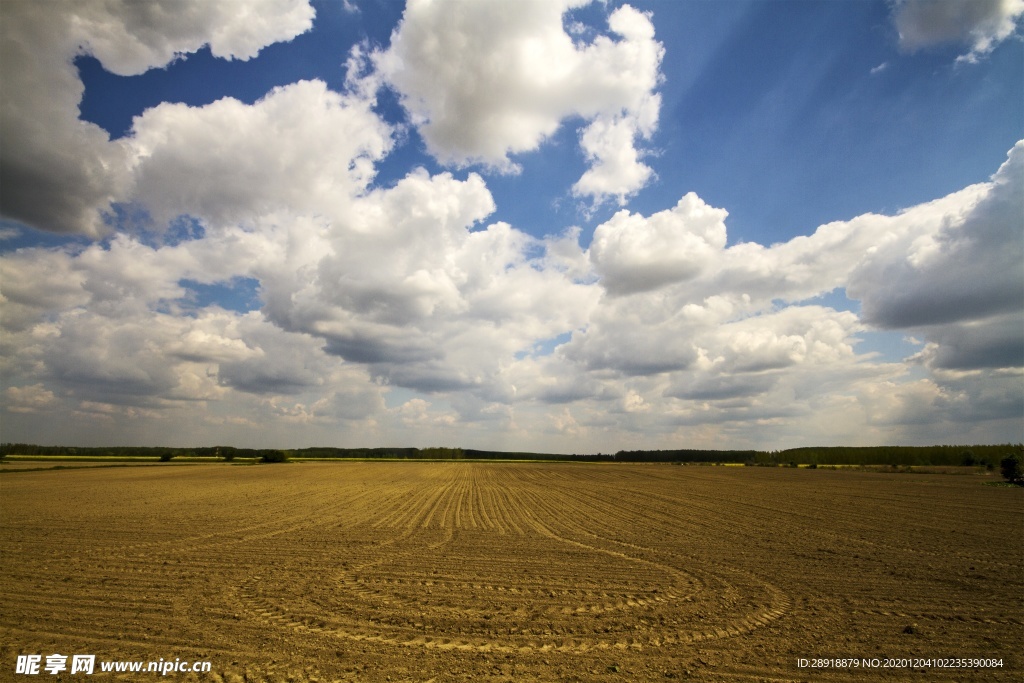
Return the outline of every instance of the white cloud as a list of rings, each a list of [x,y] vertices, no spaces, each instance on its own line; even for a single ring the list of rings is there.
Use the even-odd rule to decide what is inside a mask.
[[[647,218],[623,210],[615,214],[613,218],[596,228],[590,249],[590,256],[605,288],[612,294],[626,294],[653,289],[669,283],[690,279],[699,274],[726,244],[725,210],[710,207],[692,192],[682,198],[673,209],[657,213]]]
[[[62,251],[29,250],[6,255],[0,261],[0,280],[2,287],[0,298],[0,323],[7,332],[16,332],[29,329],[34,325],[45,321],[48,315],[54,312],[86,304],[91,298],[83,289],[85,276],[74,267],[73,261]]]
[[[374,112],[376,84],[383,76],[402,93],[433,153],[446,163],[508,167],[568,121],[579,123],[581,147],[591,166],[574,188],[579,196],[622,199],[650,180],[636,141],[653,136],[659,117],[658,71],[662,54],[649,17],[626,6],[609,15],[611,33],[586,42],[563,26],[567,3],[411,3],[389,50],[364,63],[343,94],[309,80],[275,89],[251,106],[229,98],[199,108],[165,103],[140,115],[126,138],[111,143],[100,129],[75,119],[81,88],[70,62],[79,44],[63,37],[77,11],[92,50],[111,68],[133,73],[209,41],[218,55],[246,59],[267,42],[304,30],[305,4],[280,5],[281,29],[257,19],[249,35],[198,2],[163,27],[150,7],[133,6],[107,24],[98,3],[59,13],[37,3],[3,7],[5,73],[25,96],[3,101],[3,173],[29,194],[2,204],[11,217],[48,229],[99,235],[109,202],[130,202],[163,225],[185,214],[205,227],[173,245],[142,231],[86,246],[23,249],[0,256],[0,363],[5,411],[22,425],[59,424],[67,435],[104,436],[94,420],[130,418],[124,439],[250,439],[255,424],[287,446],[333,436],[340,421],[350,439],[443,443],[453,433],[518,449],[615,450],[628,435],[656,448],[675,441],[772,447],[819,436],[832,440],[903,441],[975,420],[1008,434],[1020,431],[1024,282],[1020,219],[1024,212],[1024,142],[990,180],[890,216],[869,214],[827,224],[781,244],[727,244],[726,211],[687,193],[675,206],[648,215],[623,209],[596,228],[587,246],[578,227],[541,239],[492,218],[496,200],[477,173],[412,171],[389,187],[371,183],[398,134]],[[196,302],[187,282],[228,284],[238,277],[254,282],[261,309],[242,313]],[[858,333],[894,329],[922,340],[922,348],[902,362],[858,351]],[[834,310],[818,298],[839,289],[862,304],[859,311]],[[60,49],[32,54],[32,39]],[[114,29],[134,38],[114,41]]]
[[[872,425],[884,425],[888,426],[925,423],[931,421],[937,407],[943,407],[956,397],[951,397],[933,382],[926,380],[898,384],[890,382],[879,383],[865,388],[861,396],[861,400],[867,411],[867,422]]]
[[[419,428],[434,425],[450,426],[457,421],[457,417],[454,413],[431,410],[432,404],[428,401],[417,398],[409,400],[396,410],[403,424],[408,427]]]
[[[909,50],[950,42],[970,44],[970,51],[956,61],[974,62],[989,53],[1001,42],[1016,32],[1017,24],[1024,12],[1024,0],[898,0],[894,6],[894,21],[899,34],[901,46]]]
[[[545,244],[501,222],[473,230],[494,208],[493,200],[481,178],[472,173],[463,182],[446,173],[435,176],[415,171],[392,188],[375,190],[354,202],[350,215],[329,228],[307,278],[291,278],[296,266],[270,265],[265,283],[268,316],[286,328],[323,338],[326,350],[351,362],[370,364],[378,374],[392,382],[427,391],[464,387],[483,387],[492,383],[501,364],[539,338],[552,337],[581,323],[596,299],[594,288],[575,283],[561,268],[543,268],[545,255],[530,256]]]
[[[837,365],[854,358],[850,337],[861,327],[855,314],[817,306],[791,306],[780,311],[747,318],[717,326],[702,337],[702,356],[711,362],[706,368],[731,375],[735,373],[755,373],[783,369],[800,364]]]
[[[503,223],[484,224],[495,203],[481,177],[414,172],[394,186],[348,196],[349,211],[337,219],[278,211],[253,218],[245,229],[227,226],[173,246],[150,246],[127,236],[82,249],[24,250],[3,256],[3,367],[8,407],[24,420],[63,410],[78,428],[89,415],[119,415],[123,405],[138,426],[192,419],[201,403],[210,429],[231,429],[240,414],[287,429],[322,430],[343,419],[354,435],[405,434],[442,443],[446,429],[458,429],[482,445],[497,437],[548,448],[607,450],[608,438],[630,433],[654,446],[689,433],[754,444],[768,428],[785,444],[810,434],[853,442],[927,438],[929,426],[977,421],[1012,433],[1012,417],[1023,402],[1016,372],[1021,368],[1021,254],[1013,217],[1020,214],[1020,145],[990,181],[890,216],[864,215],[770,247],[750,243],[726,246],[725,213],[688,194],[673,208],[648,216],[622,211],[598,228],[588,251],[580,248],[578,230],[540,241]],[[182,278],[211,284],[234,277],[256,278],[263,310],[241,313],[190,303]],[[925,343],[906,363],[884,362],[857,351],[857,334],[878,327],[903,330]],[[815,298],[838,287],[862,301],[862,314],[815,304]],[[403,391],[402,410],[384,406],[388,391]],[[825,418],[830,429],[806,431]]]
[[[915,208],[895,220],[916,218],[920,229],[892,234],[868,253],[851,275],[848,288],[850,295],[863,301],[865,320],[883,327],[912,328],[961,321],[975,321],[994,315],[1020,311],[1024,290],[1024,245],[1020,240],[1021,217],[1024,212],[1024,141],[1017,143],[990,182],[951,196],[956,202],[947,201]]]
[[[518,169],[510,155],[535,149],[569,117],[579,116],[590,121],[580,140],[592,167],[574,187],[575,193],[600,199],[625,196],[641,188],[651,176],[651,169],[640,162],[635,138],[650,136],[656,128],[660,98],[655,94],[663,48],[655,39],[651,18],[626,4],[609,15],[609,28],[619,39],[599,36],[590,44],[578,45],[564,29],[562,18],[566,9],[588,3],[582,0],[470,3],[410,2],[388,50],[373,56],[383,78],[398,91],[432,154],[443,163],[459,166],[480,163],[509,172]]]
[[[48,390],[41,384],[37,384],[25,386],[11,386],[4,391],[5,401],[8,410],[17,413],[29,413],[42,411],[51,407],[55,402],[55,397],[52,391]]]
[[[169,0],[140,3],[129,0],[116,0],[112,2],[75,2],[73,7],[67,7],[68,13],[74,15],[70,23],[84,51],[97,57],[108,70],[119,75],[136,75],[168,63],[186,53],[195,52],[208,44],[214,57],[245,60],[255,57],[264,46],[289,40],[311,28],[315,12],[307,0],[251,0],[245,3],[223,3],[198,0]]]
[[[273,90],[251,107],[229,97],[203,107],[164,103],[136,118],[128,144],[135,164],[133,196],[162,224],[185,212],[217,225],[243,223],[280,209],[337,218],[349,207],[349,198],[362,192],[374,177],[376,163],[391,149],[390,129],[371,110],[372,101],[337,94],[318,81],[302,81]]]
[[[608,197],[616,197],[620,205],[625,205],[627,196],[644,187],[653,174],[652,169],[639,161],[640,155],[633,144],[638,132],[636,119],[632,117],[598,117],[581,135],[580,142],[587,159],[592,165],[573,186],[572,191],[576,196],[592,196],[599,202]],[[651,107],[657,109],[661,99],[652,95]]]
[[[873,438],[883,439],[927,414],[932,422],[961,421],[967,414],[1007,423],[1024,398],[1001,374],[1024,365],[1024,274],[1019,231],[1022,206],[1021,143],[990,181],[890,216],[868,214],[822,226],[811,235],[768,247],[750,243],[726,247],[725,212],[707,206],[695,196],[684,197],[675,209],[650,216],[621,212],[597,229],[589,251],[600,286],[607,292],[572,339],[555,350],[537,377],[517,374],[517,396],[584,405],[613,398],[621,405],[635,405],[634,392],[657,409],[645,423],[623,422],[618,426],[657,433],[674,425],[747,425],[769,420],[775,427],[825,410],[820,398],[828,394],[837,429],[857,439],[856,420],[872,420],[879,430]],[[929,343],[905,364],[886,364],[857,353],[857,333],[874,328],[909,330]],[[870,416],[887,412],[873,388],[880,381],[902,386],[912,365],[922,364],[931,376],[919,385],[927,395],[964,397],[906,405],[887,423]],[[862,300],[863,314],[833,310],[807,301],[844,286],[851,298]],[[989,395],[986,411],[967,411],[972,396]],[[985,392],[983,387],[999,385],[1001,393]]]
[[[1024,248],[1020,234],[1024,203],[1024,142],[1017,143],[991,181],[950,196],[960,200],[913,209],[927,219],[918,230],[893,237],[868,254],[851,274],[847,290],[850,296],[861,299],[865,322],[883,327],[909,330],[927,342],[923,350],[911,359],[926,366],[943,392],[955,385],[963,401],[951,403],[945,412],[953,417],[968,414],[989,419],[1019,415],[1024,399],[1019,385],[1008,381],[1004,373],[1024,368]],[[995,386],[1003,387],[997,398],[991,397]]]
[[[90,0],[79,2],[7,2],[0,5],[0,74],[5,86],[0,112],[0,210],[5,216],[45,230],[98,236],[109,231],[103,217],[129,188],[129,150],[96,125],[78,119],[78,108],[84,89],[73,64],[74,56],[93,53],[107,69],[123,75],[141,73],[208,44],[216,56],[249,60],[265,45],[292,38],[312,26],[313,9],[303,0],[264,0],[247,3],[220,3],[195,0],[144,2]]]
[[[169,341],[182,324],[174,317],[154,315],[128,320],[109,320],[80,310],[67,313],[59,319],[59,334],[49,341],[41,355],[46,375],[77,397],[109,403],[132,405],[153,405],[175,388],[177,381],[173,366],[166,361],[160,342]]]

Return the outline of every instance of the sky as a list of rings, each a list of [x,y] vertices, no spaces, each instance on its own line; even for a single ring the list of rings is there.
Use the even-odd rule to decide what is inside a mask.
[[[645,1],[527,0],[164,0],[5,0],[0,6],[0,431],[3,441],[46,444],[288,447],[435,446],[569,453],[665,448],[772,449],[816,445],[912,445],[1022,442],[1024,434],[1024,0]]]

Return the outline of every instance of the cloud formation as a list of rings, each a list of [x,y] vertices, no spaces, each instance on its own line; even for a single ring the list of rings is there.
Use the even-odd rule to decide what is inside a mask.
[[[349,198],[364,191],[375,175],[375,164],[392,148],[391,129],[371,111],[373,101],[330,91],[321,81],[302,81],[275,89],[251,106],[227,97],[203,107],[164,103],[136,118],[130,135],[124,142],[132,160],[132,201],[144,208],[160,226],[185,213],[213,225],[239,224],[281,209],[341,217],[349,207]]]
[[[652,170],[641,162],[636,141],[652,136],[658,120],[660,97],[656,92],[664,49],[656,39],[650,17],[625,4],[610,14],[607,25],[614,38],[600,34],[587,44],[566,33],[563,18],[565,11],[588,3],[584,0],[531,0],[520,3],[460,3],[454,6],[425,2],[410,3],[387,49],[372,56],[382,79],[399,93],[432,154],[444,164],[460,167],[479,163],[513,173],[518,168],[511,156],[536,149],[568,119],[578,116],[588,121],[581,135],[581,146],[591,167],[572,188],[579,195],[601,199],[614,196],[621,199],[645,186]]]
[[[608,429],[668,438],[679,429],[712,424],[740,439],[750,426],[836,419],[854,433],[857,413],[883,435],[941,414],[958,421],[986,406],[988,420],[1011,419],[1020,403],[1021,299],[1004,295],[999,306],[976,310],[944,299],[943,279],[953,273],[960,299],[995,290],[1022,291],[1019,268],[971,271],[966,279],[955,276],[976,255],[1020,249],[1010,223],[1002,222],[1020,203],[1019,146],[991,181],[892,216],[863,216],[772,247],[724,242],[725,213],[688,194],[673,209],[647,216],[621,212],[599,227],[588,251],[568,236],[541,242],[502,223],[483,225],[494,204],[481,178],[414,173],[394,187],[350,198],[352,210],[345,221],[273,213],[245,227],[228,227],[173,246],[147,246],[123,235],[105,247],[22,250],[3,258],[6,396],[19,415],[72,408],[82,415],[133,413],[132,420],[159,420],[209,402],[230,414],[265,414],[265,419],[316,426],[352,419],[367,429],[492,425],[497,415],[507,431],[548,418],[552,437],[592,438]],[[258,278],[263,309],[244,313],[191,304],[184,281],[215,282],[239,276]],[[873,325],[895,326],[925,339],[907,364],[880,363],[857,351],[858,335]],[[839,286],[864,303],[862,315],[817,304],[813,299]],[[901,324],[893,307],[919,307],[920,314]],[[384,397],[395,391],[417,392],[390,409]],[[916,364],[930,374],[910,385],[902,380]],[[603,239],[630,224],[634,240]],[[677,264],[673,278],[657,268],[663,262]],[[696,252],[702,268],[685,266]]]
[[[711,258],[726,246],[725,210],[709,207],[693,192],[684,196],[672,210],[660,212],[648,218],[623,210],[596,229],[590,249],[590,256],[606,290],[613,294],[647,291],[672,282],[690,279],[702,271]]]
[[[970,45],[970,51],[959,57],[957,61],[974,62],[989,53],[1001,42],[1015,33],[1019,21],[1024,12],[1024,0],[897,0],[894,9],[894,22],[899,33],[900,46],[911,51],[943,43],[962,43]]]
[[[115,203],[124,199],[130,183],[131,151],[109,137],[99,126],[78,119],[78,108],[84,89],[72,60],[83,53],[95,56],[107,70],[122,75],[140,74],[207,45],[216,57],[249,60],[268,44],[292,38],[311,28],[314,12],[306,0],[261,0],[240,6],[194,0],[137,3],[128,0],[59,2],[15,2],[5,5],[0,30],[0,62],[3,66],[4,95],[0,108],[0,209],[3,215],[44,230],[99,236],[109,231],[105,219]]]
[[[903,231],[867,254],[852,274],[848,287],[849,294],[863,302],[863,316],[867,322],[886,328],[912,328],[954,323],[978,322],[989,318],[1019,311],[1024,297],[1024,245],[1020,240],[1021,218],[1024,214],[1024,143],[1019,142],[1009,153],[1008,159],[993,176],[991,183],[964,192],[957,206],[939,203],[917,209],[922,214],[930,213],[932,221],[941,220],[940,228],[927,232]]]
[[[198,2],[164,24],[152,6],[18,4],[4,16],[5,83],[25,97],[3,99],[3,215],[44,230],[106,237],[93,243],[19,249],[0,256],[0,366],[5,410],[20,435],[57,422],[83,438],[101,439],[116,422],[124,439],[242,441],[273,430],[277,445],[337,443],[340,424],[349,443],[451,443],[453,433],[467,446],[605,451],[632,443],[664,448],[672,444],[785,446],[798,444],[991,439],[983,430],[1016,435],[1023,402],[1024,276],[1020,218],[1024,213],[1024,141],[987,181],[888,215],[870,213],[829,223],[778,244],[728,243],[727,212],[690,191],[658,211],[622,209],[596,226],[588,242],[579,226],[554,226],[544,238],[497,219],[486,173],[515,166],[517,154],[536,149],[561,126],[581,118],[580,151],[591,166],[568,191],[597,200],[627,197],[651,179],[636,143],[656,132],[661,48],[648,16],[624,5],[608,15],[608,32],[584,41],[567,20],[576,3],[411,4],[388,49],[377,52],[344,93],[311,79],[274,89],[251,105],[227,97],[204,106],[165,103],[143,112],[118,142],[76,116],[82,89],[70,61],[82,45],[110,68],[133,74],[208,43],[219,56],[242,59],[308,28],[312,10],[293,2],[267,3],[259,20],[238,21]],[[452,170],[414,168],[387,186],[374,183],[378,169],[399,143],[400,133],[379,114],[376,98],[380,82],[397,89],[432,153]],[[253,282],[259,310],[237,311],[197,300],[195,287],[236,282]],[[882,331],[900,331],[915,340],[901,359],[881,359],[863,340]],[[145,224],[110,225],[103,215],[115,207],[149,217]],[[29,54],[32,34],[55,49]],[[196,228],[166,240],[168,229],[184,223]]]

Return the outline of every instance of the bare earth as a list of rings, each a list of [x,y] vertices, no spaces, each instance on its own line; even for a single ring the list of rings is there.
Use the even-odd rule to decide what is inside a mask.
[[[525,681],[806,680],[1020,681],[1024,676],[1024,490],[981,485],[992,477],[756,468],[496,463],[350,463],[78,469],[5,474],[0,487],[0,680],[161,680],[158,674],[14,675],[18,654],[89,653],[106,660],[210,660],[212,674],[167,676],[171,680],[256,681]],[[799,658],[912,659],[1001,658],[1002,668],[800,668]]]

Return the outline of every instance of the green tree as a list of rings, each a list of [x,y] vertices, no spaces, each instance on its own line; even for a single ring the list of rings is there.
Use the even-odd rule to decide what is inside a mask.
[[[260,460],[264,463],[279,463],[288,461],[288,457],[287,453],[281,450],[261,450]]]
[[[1021,459],[1015,454],[1010,454],[1002,459],[1000,463],[1001,471],[1002,475],[1008,482],[1019,485],[1024,485],[1024,469],[1022,466]]]

